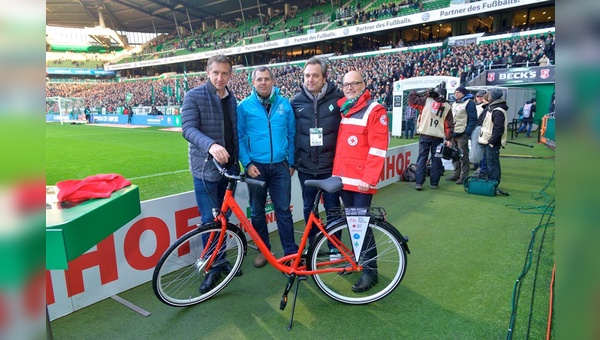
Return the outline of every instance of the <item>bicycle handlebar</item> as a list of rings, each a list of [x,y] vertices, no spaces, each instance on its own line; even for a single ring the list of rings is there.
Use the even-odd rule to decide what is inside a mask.
[[[227,169],[223,168],[216,159],[210,155],[209,155],[207,159],[212,159],[213,162],[217,168],[220,174],[226,177],[227,179],[232,180],[243,182],[245,182],[249,185],[253,185],[257,186],[262,187],[264,188],[266,184],[264,181],[254,179],[249,177],[244,173],[238,176],[236,175],[232,175],[228,173]]]

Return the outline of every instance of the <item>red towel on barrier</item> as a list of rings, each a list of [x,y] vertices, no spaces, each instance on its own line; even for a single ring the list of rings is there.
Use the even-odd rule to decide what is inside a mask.
[[[122,176],[117,174],[99,174],[97,175],[89,176],[82,180],[67,180],[56,183],[59,192],[57,196],[59,202],[79,203],[89,199],[98,198],[107,198],[111,196],[112,192],[123,188],[132,184]]]

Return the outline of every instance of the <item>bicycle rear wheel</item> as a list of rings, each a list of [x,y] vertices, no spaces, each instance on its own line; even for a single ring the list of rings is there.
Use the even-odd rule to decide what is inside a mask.
[[[363,292],[356,292],[351,288],[359,279],[363,272],[359,271],[355,272],[351,271],[342,273],[334,272],[315,274],[311,276],[319,289],[329,297],[340,302],[350,304],[367,304],[381,299],[391,293],[400,283],[405,273],[407,264],[406,250],[404,244],[407,240],[394,228],[385,222],[371,218],[368,227],[372,232],[374,243],[365,242],[359,259],[357,263],[363,266],[363,270],[367,269],[376,272],[378,281],[373,287]],[[328,240],[323,234],[319,232],[309,250],[308,265],[310,269],[343,268],[349,268],[349,261],[335,252],[329,249]],[[341,231],[341,242],[344,248],[354,257],[353,244],[356,235],[350,234],[346,221],[341,221],[327,228],[327,232],[331,235]],[[366,256],[367,252],[371,256]]]
[[[220,225],[216,223],[201,227],[186,234],[174,242],[162,256],[154,270],[152,282],[153,290],[158,299],[170,306],[181,307],[197,304],[209,299],[223,289],[234,277],[236,272],[241,266],[246,250],[246,242],[245,237],[239,229],[232,225],[228,225],[225,236],[224,243],[210,269],[206,268],[209,257],[215,252],[221,231]],[[200,292],[200,285],[210,271],[217,271],[219,279],[214,287],[205,293]]]

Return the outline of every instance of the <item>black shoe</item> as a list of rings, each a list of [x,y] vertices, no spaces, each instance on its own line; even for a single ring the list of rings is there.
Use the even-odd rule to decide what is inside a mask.
[[[228,263],[223,267],[222,272],[229,273],[230,273],[233,268],[231,265],[231,264]],[[243,275],[242,271],[241,266],[235,274],[236,277],[241,276]]]
[[[496,189],[496,194],[499,195],[505,196],[509,196],[509,193],[499,189]]]
[[[364,272],[363,273],[360,278],[352,287],[352,291],[358,293],[365,292],[372,288],[372,287],[378,283],[378,276],[375,274],[368,274]]]
[[[218,271],[210,271],[205,277],[205,278],[201,284],[199,290],[202,294],[206,293],[213,289],[217,284],[221,277],[221,273]]]
[[[444,180],[449,181],[456,181],[460,178],[459,177],[455,177],[454,176],[447,178]]]

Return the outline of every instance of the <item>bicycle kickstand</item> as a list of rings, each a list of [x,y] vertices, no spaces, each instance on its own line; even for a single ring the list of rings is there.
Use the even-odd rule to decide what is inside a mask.
[[[305,276],[298,276],[298,281],[296,282],[296,286],[292,303],[292,309],[289,323],[288,328],[289,332],[292,328],[293,320],[298,292],[300,281],[306,280],[308,278]],[[296,274],[292,274],[288,280],[280,305],[280,310],[284,310],[287,304],[287,300],[288,300],[287,296],[293,285],[296,278]]]

